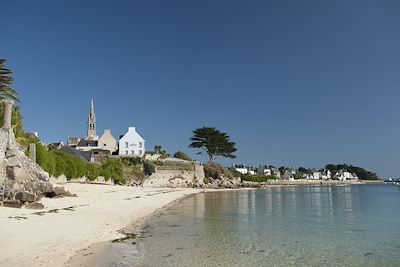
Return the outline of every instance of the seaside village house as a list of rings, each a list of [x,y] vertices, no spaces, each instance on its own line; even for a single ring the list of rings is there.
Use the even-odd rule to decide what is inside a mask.
[[[136,131],[135,127],[128,127],[128,132],[124,135],[120,137],[118,154],[121,156],[134,156],[143,157],[145,153],[145,144],[144,146],[145,141]]]
[[[129,127],[128,132],[122,136],[117,145],[117,142],[109,129],[105,129],[103,135],[98,136],[96,130],[96,116],[94,108],[94,102],[92,98],[91,100],[87,123],[87,132],[86,137],[81,138],[77,137],[68,137],[66,147],[62,146],[59,149],[69,154],[79,157],[84,160],[91,162],[95,162],[98,156],[116,155],[125,156],[137,156],[142,157],[145,151],[144,140],[136,131],[134,127]]]
[[[256,172],[253,168],[252,166],[246,166],[242,164],[240,165],[236,165],[234,163],[232,167],[237,171],[242,174],[245,174],[254,175]]]
[[[357,180],[359,179],[357,175],[354,172],[353,174],[345,170],[340,170],[335,172],[334,173],[333,178],[344,181],[347,180]]]

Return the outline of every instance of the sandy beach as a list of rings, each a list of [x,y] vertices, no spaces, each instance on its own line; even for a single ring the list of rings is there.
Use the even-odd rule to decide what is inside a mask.
[[[65,185],[65,189],[79,196],[55,199],[43,198],[42,203],[47,207],[43,210],[16,209],[10,208],[1,208],[0,223],[0,266],[59,266],[68,265],[70,258],[96,244],[124,236],[118,231],[142,219],[175,200],[190,194],[202,192],[198,189],[145,188],[135,187],[98,185],[90,184],[78,184],[73,183]]]

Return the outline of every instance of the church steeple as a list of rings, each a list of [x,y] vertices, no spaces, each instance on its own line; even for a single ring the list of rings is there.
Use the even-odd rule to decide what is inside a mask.
[[[90,110],[88,115],[87,130],[87,135],[86,139],[89,140],[97,140],[98,138],[96,134],[96,118],[94,108],[94,102],[92,97],[91,101]]]

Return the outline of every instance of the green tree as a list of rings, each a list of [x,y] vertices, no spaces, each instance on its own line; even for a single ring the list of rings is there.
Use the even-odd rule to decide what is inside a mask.
[[[236,152],[235,143],[230,141],[228,134],[222,132],[215,128],[211,127],[204,127],[202,128],[198,128],[193,131],[193,136],[191,139],[192,143],[188,146],[191,148],[198,148],[204,150],[208,156],[209,162],[213,162],[216,156],[220,156],[228,158],[235,158],[234,152]],[[201,155],[201,152],[197,153]]]
[[[11,99],[16,101],[19,102],[18,94],[15,90],[11,88],[11,84],[12,84],[14,80],[12,76],[11,76],[13,72],[9,69],[5,68],[6,59],[0,59],[0,100],[5,99]]]

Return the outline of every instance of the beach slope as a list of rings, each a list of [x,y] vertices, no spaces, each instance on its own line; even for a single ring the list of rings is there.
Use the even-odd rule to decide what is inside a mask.
[[[44,198],[42,202],[47,208],[40,210],[1,208],[0,219],[0,266],[61,266],[67,263],[70,258],[80,251],[87,248],[96,243],[122,237],[118,231],[152,213],[156,210],[183,196],[199,192],[199,189],[142,188],[137,187],[78,184],[73,183],[65,185],[65,189],[79,196],[55,199]]]

